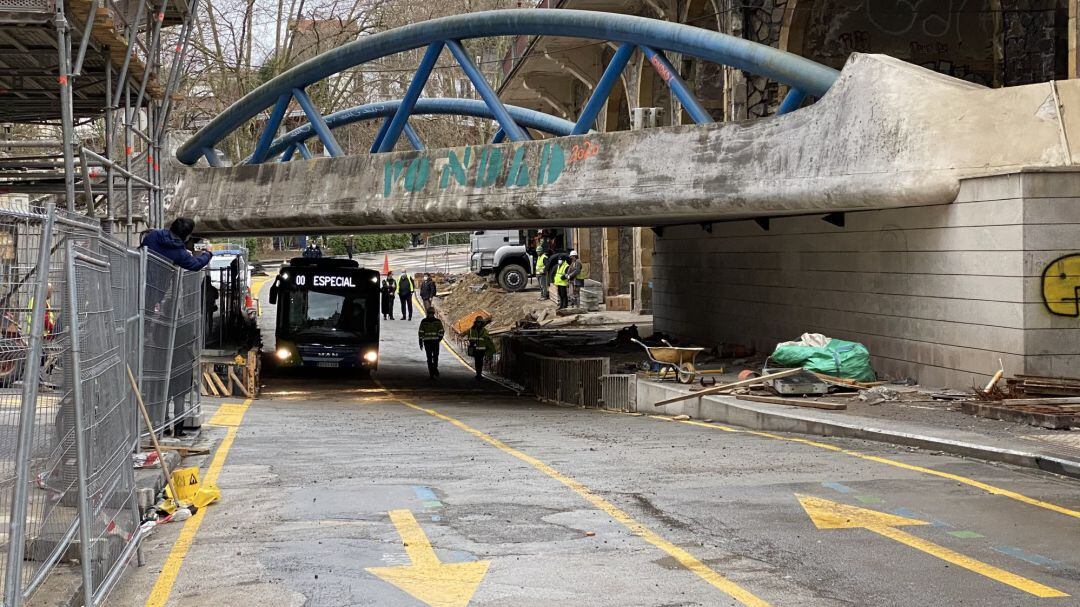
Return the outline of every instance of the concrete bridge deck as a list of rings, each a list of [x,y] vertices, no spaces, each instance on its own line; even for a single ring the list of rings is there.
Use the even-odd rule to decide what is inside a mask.
[[[955,200],[962,178],[1032,168],[1066,167],[1080,164],[1080,81],[1066,81],[990,90],[882,55],[853,55],[835,86],[816,104],[793,113],[750,122],[687,126],[555,138],[530,142],[330,158],[225,168],[181,167],[175,212],[195,218],[203,235],[305,232],[349,232],[410,229],[450,229],[542,225],[666,225],[748,218],[944,204]]]

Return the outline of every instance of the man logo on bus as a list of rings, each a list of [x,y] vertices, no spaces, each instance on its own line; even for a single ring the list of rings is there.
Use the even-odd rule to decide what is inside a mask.
[[[313,286],[318,287],[343,287],[354,288],[355,286],[351,276],[335,276],[315,275],[313,278]]]

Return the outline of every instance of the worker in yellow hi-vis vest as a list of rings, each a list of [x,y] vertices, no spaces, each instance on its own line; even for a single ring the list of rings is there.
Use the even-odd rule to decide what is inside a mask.
[[[572,250],[567,259],[562,260],[557,267],[553,280],[558,292],[559,303],[558,308],[563,309],[567,308],[569,304],[569,295],[568,290],[570,278],[568,274],[572,265],[577,259],[577,250]]]

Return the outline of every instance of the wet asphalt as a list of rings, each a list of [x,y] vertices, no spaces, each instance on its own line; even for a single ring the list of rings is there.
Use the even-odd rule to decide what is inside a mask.
[[[716,606],[741,604],[679,561],[679,550],[767,604],[839,606],[969,605],[973,606],[1080,605],[1080,483],[1043,473],[874,443],[824,438],[815,440],[870,456],[957,475],[1064,508],[1070,515],[953,480],[789,440],[642,417],[546,405],[472,378],[472,372],[444,348],[441,380],[429,381],[416,337],[417,319],[384,322],[381,369],[370,379],[351,373],[267,375],[262,397],[251,404],[238,428],[218,481],[224,499],[208,509],[184,559],[166,559],[182,529],[180,523],[160,527],[146,543],[147,566],[131,569],[110,598],[111,605],[143,605],[167,562],[180,567],[166,604],[189,607],[222,605],[417,606],[425,604],[365,569],[408,565],[409,558],[388,512],[409,510],[444,564],[485,560],[490,565],[469,606]],[[800,505],[797,494],[924,521],[926,525],[901,527],[907,534],[1072,596],[1042,599],[866,529],[817,529]],[[225,436],[225,428],[206,426],[204,434],[211,442]],[[587,496],[594,496],[626,517],[616,515]],[[220,401],[206,401],[210,413]]]

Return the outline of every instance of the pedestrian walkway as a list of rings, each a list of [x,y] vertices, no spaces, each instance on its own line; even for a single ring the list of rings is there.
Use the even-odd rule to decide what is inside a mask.
[[[672,415],[689,415],[695,419],[708,419],[758,430],[790,432],[823,436],[858,438],[916,447],[1045,470],[1080,478],[1080,432],[1046,430],[1026,425],[979,418],[952,409],[953,404],[930,401],[923,403],[884,403],[869,406],[852,397],[846,410],[822,410],[740,400],[733,396],[709,396],[686,400],[657,408],[653,403],[689,392],[687,387],[671,383],[641,382],[638,388],[638,412]]]

